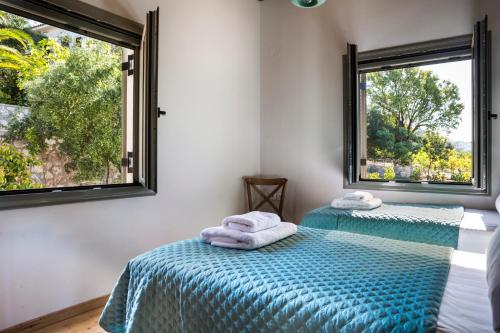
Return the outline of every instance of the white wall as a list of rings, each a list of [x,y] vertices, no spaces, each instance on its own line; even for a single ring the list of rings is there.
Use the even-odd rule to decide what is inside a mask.
[[[303,10],[290,6],[287,0],[266,0],[263,4],[261,14],[261,76],[261,170],[264,174],[281,175],[291,180],[288,196],[288,216],[299,221],[308,210],[328,203],[332,198],[343,194],[343,116],[342,73],[341,56],[346,52],[346,42],[357,43],[361,51],[471,33],[474,22],[488,12],[494,33],[495,54],[500,50],[500,34],[498,1],[492,0],[486,1],[464,0],[413,0],[409,1],[391,0],[329,0],[325,6],[314,9]],[[493,198],[485,197],[387,192],[376,192],[378,196],[386,200],[413,202],[461,203],[469,207],[493,208]],[[500,151],[498,153],[500,121],[495,121],[494,126],[494,167],[500,163]],[[500,87],[499,63],[494,54],[494,93],[498,92]],[[493,167],[493,192],[496,196],[500,190],[500,168]],[[499,94],[494,95],[494,110],[500,103]]]
[[[161,6],[159,103],[168,113],[159,123],[159,193],[158,197],[117,200],[0,212],[0,329],[109,293],[123,267],[130,258],[164,243],[195,236],[202,227],[217,224],[223,216],[243,210],[244,201],[241,176],[258,173],[260,161],[259,149],[260,131],[260,33],[259,26],[260,14],[258,2],[245,0],[185,0],[181,1],[129,0],[88,1],[135,20],[144,21],[146,10]]]

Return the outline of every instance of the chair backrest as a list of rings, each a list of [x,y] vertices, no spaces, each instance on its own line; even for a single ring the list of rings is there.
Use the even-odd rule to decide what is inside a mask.
[[[270,179],[251,177],[242,177],[245,183],[246,189],[247,194],[248,206],[249,211],[254,211],[258,210],[267,203],[274,211],[283,221],[283,209],[285,198],[286,187],[288,179],[284,178],[280,178]],[[261,197],[261,201],[256,204],[254,204],[252,192],[253,191]],[[264,186],[275,187],[269,192],[263,191],[259,186]],[[277,193],[279,196],[279,203],[278,207],[272,200]]]

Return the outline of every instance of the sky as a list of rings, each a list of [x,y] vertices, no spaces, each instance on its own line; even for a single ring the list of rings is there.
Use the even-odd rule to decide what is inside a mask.
[[[457,85],[459,89],[461,100],[465,108],[462,113],[461,120],[459,127],[448,135],[449,140],[454,141],[459,141],[472,142],[472,67],[471,60],[464,60],[466,61],[461,61],[424,66],[419,67],[424,70],[431,70],[442,80],[448,80]]]

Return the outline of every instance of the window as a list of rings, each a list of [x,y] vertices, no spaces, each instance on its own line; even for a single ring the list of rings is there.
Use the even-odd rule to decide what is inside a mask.
[[[490,65],[491,59],[490,36],[486,19],[476,24],[474,34],[379,50],[357,53],[357,45],[348,45],[348,54],[344,57],[345,111],[346,130],[345,137],[345,187],[377,189],[489,194],[489,173],[491,122],[496,116],[491,113]]]
[[[57,0],[43,1],[22,1],[0,0],[0,148],[0,209],[80,201],[148,195],[156,194],[157,117],[158,11],[148,13],[146,27],[78,1],[70,2]]]

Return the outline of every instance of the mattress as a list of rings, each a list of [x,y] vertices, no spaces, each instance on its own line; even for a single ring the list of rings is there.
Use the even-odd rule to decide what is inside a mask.
[[[500,224],[500,214],[495,210],[487,210],[469,209],[465,209],[464,216],[460,226],[461,229],[480,231],[494,231]]]
[[[115,287],[100,319],[101,326],[110,332],[369,332],[432,332],[436,330],[438,313],[448,274],[452,248],[343,232],[299,227],[298,233],[286,239],[255,251],[232,250],[213,247],[198,240],[189,240],[167,245],[147,253],[130,261]]]
[[[486,248],[494,232],[482,227],[486,224],[491,223],[490,230],[496,226],[499,219],[499,214],[487,211],[470,210],[464,214],[464,226],[468,225],[468,228],[461,229],[458,250],[454,251],[449,275],[441,305],[438,321],[438,332],[443,333],[493,333],[491,306],[488,297],[488,287],[486,281]]]
[[[463,251],[483,254],[485,253],[491,237],[496,228],[500,225],[500,215],[497,211],[466,209],[464,215],[464,217],[460,226],[459,241],[459,249]]]

